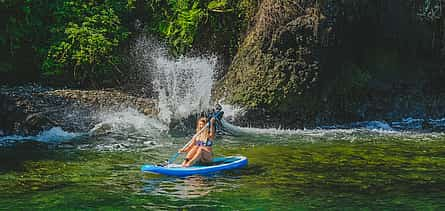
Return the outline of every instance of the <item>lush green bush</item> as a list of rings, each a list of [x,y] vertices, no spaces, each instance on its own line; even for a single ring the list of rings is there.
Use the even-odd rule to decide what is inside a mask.
[[[112,6],[108,5],[107,3],[99,4],[93,1],[80,3],[76,1],[67,1],[55,11],[56,23],[51,28],[55,38],[50,47],[47,56],[44,61],[43,68],[45,75],[54,75],[66,73],[74,79],[82,84],[86,83],[95,85],[96,83],[100,84],[100,79],[106,79],[108,74],[112,74],[112,72],[118,70],[119,57],[116,51],[122,41],[127,39],[129,32],[123,27],[119,18]]]
[[[153,0],[148,2],[148,9],[151,15],[149,22],[148,30],[152,33],[158,34],[162,37],[166,39],[176,53],[182,54],[183,53],[192,46],[198,28],[201,22],[206,15],[206,12],[203,8],[201,1],[191,0]]]
[[[183,54],[192,48],[196,43],[196,39],[200,39],[205,38],[211,40],[210,35],[228,36],[222,32],[230,31],[230,37],[222,37],[225,41],[230,43],[228,48],[236,48],[240,34],[243,31],[247,28],[247,24],[252,15],[252,8],[256,8],[257,2],[253,0],[245,0],[241,1],[233,0],[151,0],[147,2],[146,9],[150,14],[148,21],[148,31],[158,35],[166,40],[171,47],[173,54]],[[200,35],[197,33],[209,33],[205,35]]]
[[[134,7],[134,1],[123,2],[115,0],[91,1],[35,0],[9,1],[0,1],[0,71],[6,74],[5,80],[22,80],[31,74],[31,80],[36,80],[43,72],[45,76],[57,75],[57,78],[86,85],[99,84],[113,72],[117,72],[120,61],[117,50],[121,43],[127,39],[129,34],[126,26],[129,22],[128,14]]]

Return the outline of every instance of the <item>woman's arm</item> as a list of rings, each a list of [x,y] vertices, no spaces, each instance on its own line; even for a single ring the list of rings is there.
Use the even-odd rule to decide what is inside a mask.
[[[213,118],[211,118],[210,123],[210,129],[208,138],[212,140],[214,140],[216,135],[215,132],[216,134],[215,127],[215,119]]]
[[[196,136],[193,136],[191,140],[189,141],[187,146],[179,151],[180,152],[186,152],[190,151],[195,144],[196,140]]]

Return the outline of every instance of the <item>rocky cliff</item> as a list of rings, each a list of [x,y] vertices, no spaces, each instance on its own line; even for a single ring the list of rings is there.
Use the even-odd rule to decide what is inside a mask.
[[[287,127],[303,127],[324,124],[377,119],[398,119],[408,115],[423,118],[443,116],[443,108],[444,102],[439,81],[444,78],[442,59],[444,46],[443,21],[442,14],[435,11],[443,6],[435,1],[317,1],[303,0],[297,1],[263,0],[259,5],[257,13],[228,70],[218,87],[225,90],[224,100],[248,108],[246,122],[257,119],[268,119],[272,124]]]

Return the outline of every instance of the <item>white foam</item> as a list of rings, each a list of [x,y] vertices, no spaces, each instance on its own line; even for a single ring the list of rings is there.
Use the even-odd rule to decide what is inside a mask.
[[[332,140],[332,139],[353,141],[357,139],[371,139],[375,137],[387,136],[390,137],[403,137],[409,140],[419,141],[420,140],[424,141],[444,136],[444,133],[426,133],[411,131],[406,131],[394,130],[383,122],[375,121],[353,123],[362,126],[353,128],[337,128],[333,127],[329,129],[325,128],[309,129],[293,129],[271,128],[238,127],[223,120],[222,122],[224,128],[233,134],[254,136],[255,135],[278,136],[300,137],[306,139],[315,138],[325,140]]]
[[[169,56],[167,48],[161,43],[152,37],[141,35],[135,39],[135,43],[131,49],[131,54],[138,69],[143,80],[151,83],[155,92],[158,97],[158,111],[159,109],[158,119],[169,125],[172,119],[180,119],[185,118],[192,114],[200,112],[211,108],[211,92],[217,60],[216,56],[205,56],[195,57],[183,56],[179,58],[173,58]]]
[[[65,131],[60,127],[54,127],[50,129],[42,132],[35,136],[25,136],[15,135],[0,137],[0,142],[9,141],[14,141],[31,140],[50,143],[54,143],[67,141],[75,138],[85,134],[79,133],[74,133]]]
[[[230,122],[236,120],[236,118],[243,116],[246,112],[247,111],[243,108],[238,106],[234,106],[229,104],[225,104],[221,102],[219,103],[222,107],[224,112],[224,119],[225,119]]]
[[[168,126],[164,124],[158,120],[154,118],[145,116],[145,115],[132,108],[127,108],[118,112],[114,111],[102,111],[97,114],[97,117],[100,123],[95,125],[90,131],[90,133],[105,132],[141,132],[145,133],[148,132],[153,134],[156,133],[160,133],[168,130]]]
[[[156,57],[155,55],[156,71],[153,75],[154,77],[153,84],[158,94],[159,102],[159,118],[165,122],[169,123],[171,119],[180,119],[185,118],[194,113],[197,113],[211,108],[211,91],[213,84],[213,73],[216,63],[216,57],[207,58],[203,57],[183,57],[174,60],[169,58],[160,52]]]

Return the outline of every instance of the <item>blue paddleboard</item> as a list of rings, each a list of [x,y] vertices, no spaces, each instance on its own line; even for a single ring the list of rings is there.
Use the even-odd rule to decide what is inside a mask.
[[[144,165],[141,167],[141,171],[146,172],[171,176],[187,176],[197,174],[208,174],[213,173],[219,171],[240,168],[247,165],[248,161],[246,157],[242,156],[232,156],[226,157],[214,158],[212,163],[205,165],[196,165],[189,167],[183,167],[179,165],[174,164],[165,166],[149,165]]]

